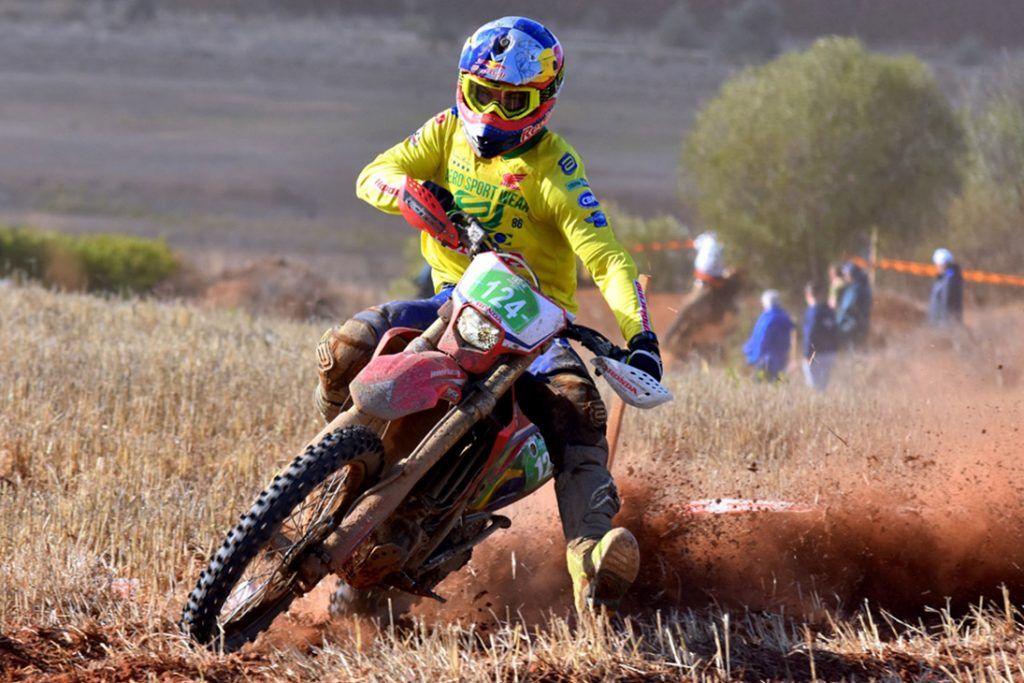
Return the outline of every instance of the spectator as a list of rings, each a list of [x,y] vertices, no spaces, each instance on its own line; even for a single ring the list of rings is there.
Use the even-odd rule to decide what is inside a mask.
[[[933,261],[939,270],[931,291],[929,310],[929,323],[936,327],[943,327],[956,323],[962,323],[963,293],[963,279],[960,267],[955,261],[953,254],[948,249],[940,248],[933,253]]]
[[[834,262],[829,265],[828,271],[829,275],[829,288],[827,304],[834,312],[838,306],[842,293],[846,286],[841,273],[841,263]]]
[[[694,239],[694,248],[696,252],[694,264],[694,273],[697,286],[711,285],[716,286],[724,282],[725,276],[725,267],[723,255],[723,247],[718,240],[715,232],[703,232]]]
[[[840,294],[835,315],[842,347],[851,350],[862,350],[866,348],[869,334],[872,303],[872,294],[870,284],[866,273],[852,261],[848,261],[840,268],[844,285]]]
[[[761,301],[763,310],[754,327],[750,339],[745,343],[743,350],[748,364],[755,367],[759,381],[773,382],[780,378],[788,363],[790,348],[790,338],[794,325],[789,316],[779,303],[779,293],[775,290],[767,290],[762,294]]]
[[[825,296],[821,287],[809,282],[805,288],[805,296],[808,307],[803,318],[802,363],[805,380],[808,386],[819,392],[824,392],[827,387],[839,344],[837,328],[833,311],[825,301]]]

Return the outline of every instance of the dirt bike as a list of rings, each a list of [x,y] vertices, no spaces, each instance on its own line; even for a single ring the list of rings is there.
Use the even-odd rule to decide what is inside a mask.
[[[322,430],[301,454],[277,474],[213,555],[188,598],[180,624],[194,641],[231,652],[252,640],[292,603],[332,573],[356,590],[387,589],[443,600],[433,590],[442,579],[468,562],[474,547],[512,522],[496,512],[534,492],[553,477],[554,469],[544,438],[516,404],[514,384],[557,336],[575,340],[591,351],[596,371],[627,404],[648,409],[671,399],[671,394],[653,377],[622,362],[627,354],[596,331],[572,323],[570,314],[542,293],[536,276],[522,257],[493,250],[480,223],[460,211],[448,216],[435,198],[414,180],[408,180],[399,201],[406,220],[452,248],[464,250],[473,259],[435,321],[424,331],[394,327],[383,336],[371,360],[350,384],[350,405]]]

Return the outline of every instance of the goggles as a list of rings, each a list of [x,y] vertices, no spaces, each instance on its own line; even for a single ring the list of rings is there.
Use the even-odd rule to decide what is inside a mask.
[[[462,73],[460,77],[460,88],[464,100],[471,110],[478,114],[495,113],[505,120],[512,121],[524,118],[532,113],[540,104],[541,92],[535,88],[498,85],[467,73]]]

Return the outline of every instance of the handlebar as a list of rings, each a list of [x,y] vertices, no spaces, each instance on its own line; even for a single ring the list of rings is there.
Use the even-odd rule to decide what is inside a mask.
[[[562,335],[569,339],[579,342],[596,356],[604,357],[619,361],[623,360],[629,355],[628,351],[617,346],[601,333],[591,328],[571,322],[563,331]]]
[[[486,231],[475,217],[460,209],[456,209],[448,214],[450,220],[457,230],[462,246],[467,249],[471,258],[486,251],[500,251],[496,245],[489,244]]]
[[[475,217],[460,209],[451,212],[448,216],[459,234],[460,242],[468,251],[471,258],[486,251],[501,252],[500,247],[489,240],[486,231]],[[629,355],[628,351],[617,346],[601,333],[585,326],[571,323],[562,331],[562,336],[580,343],[595,355],[621,361]],[[525,262],[521,263],[530,273],[539,288],[537,277]]]

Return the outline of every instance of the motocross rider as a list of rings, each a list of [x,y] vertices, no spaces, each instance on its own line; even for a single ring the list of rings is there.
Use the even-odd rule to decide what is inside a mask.
[[[630,350],[627,363],[659,379],[662,373],[658,341],[651,327],[633,259],[614,237],[609,220],[590,187],[580,157],[573,147],[546,127],[564,79],[564,58],[561,43],[545,26],[527,18],[511,16],[483,25],[465,43],[460,58],[455,105],[430,118],[420,129],[373,160],[358,176],[357,196],[386,213],[399,214],[399,192],[406,177],[418,180],[449,210],[458,208],[477,217],[500,250],[520,253],[536,271],[544,294],[575,314],[576,257],[583,261],[613,312]],[[613,610],[639,571],[639,547],[631,531],[611,526],[621,501],[607,466],[606,411],[598,391],[583,362],[562,338],[533,363],[516,387],[521,406],[546,439],[555,467],[555,486],[577,609],[605,606]],[[420,250],[433,272],[434,298],[392,302],[366,310],[324,334],[317,349],[320,381],[315,394],[317,406],[326,421],[334,418],[348,398],[348,383],[365,366],[383,333],[392,326],[428,328],[469,263],[468,256],[449,249],[423,232]]]

